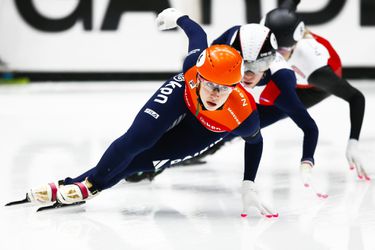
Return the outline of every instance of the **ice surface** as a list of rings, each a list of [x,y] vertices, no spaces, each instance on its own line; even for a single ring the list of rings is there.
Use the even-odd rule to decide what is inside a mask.
[[[146,181],[136,184],[122,182],[80,207],[35,213],[36,206],[3,207],[6,202],[23,197],[28,188],[68,176],[75,176],[95,165],[110,142],[124,133],[141,107],[161,83],[132,83],[33,84],[22,86],[0,86],[0,164],[1,168],[0,197],[0,250],[41,249],[98,249],[160,249],[164,250],[221,249],[248,249],[361,250],[375,250],[375,183],[359,181],[354,172],[350,171],[345,159],[345,148],[349,133],[349,111],[347,103],[333,96],[310,110],[321,131],[315,161],[314,176],[317,186],[331,196],[326,200],[320,200],[304,188],[300,182],[298,168],[301,155],[302,132],[288,119],[263,130],[264,152],[257,179],[260,194],[281,216],[276,219],[262,218],[255,210],[246,218],[241,218],[241,197],[239,192],[242,178],[243,150],[242,140],[236,140],[208,158],[206,165],[168,169],[151,183]],[[361,144],[366,170],[374,177],[375,122],[373,110],[375,106],[375,82],[356,82],[356,86],[366,95],[366,115],[361,136]]]

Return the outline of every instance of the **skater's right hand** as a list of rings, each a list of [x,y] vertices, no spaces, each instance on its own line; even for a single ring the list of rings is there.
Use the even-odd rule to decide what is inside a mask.
[[[177,21],[180,17],[184,16],[184,14],[177,10],[173,8],[168,8],[159,13],[156,19],[156,23],[159,30],[165,30],[172,29],[176,27],[177,27]]]
[[[356,169],[357,175],[359,179],[364,180],[370,180],[370,178],[367,174],[363,167],[361,154],[359,148],[359,144],[358,140],[354,139],[350,139],[347,145],[346,152],[346,157],[348,161],[350,169],[351,170],[352,170]]]
[[[242,182],[242,187],[241,194],[242,192],[243,211],[241,215],[242,217],[246,217],[251,207],[255,207],[262,215],[268,218],[277,217],[278,217],[278,213],[276,213],[272,211],[262,202],[256,190],[255,183],[252,181],[246,180]]]

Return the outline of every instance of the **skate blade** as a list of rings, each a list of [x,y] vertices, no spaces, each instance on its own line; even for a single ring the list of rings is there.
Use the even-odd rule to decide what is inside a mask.
[[[27,194],[26,197],[24,199],[10,202],[4,205],[7,206],[12,206],[21,204],[30,203],[30,199],[29,201]]]
[[[46,211],[49,210],[63,208],[78,206],[87,203],[84,201],[79,201],[81,202],[77,202],[70,204],[64,204],[57,202],[52,205],[48,206],[46,206],[38,208],[36,212]]]

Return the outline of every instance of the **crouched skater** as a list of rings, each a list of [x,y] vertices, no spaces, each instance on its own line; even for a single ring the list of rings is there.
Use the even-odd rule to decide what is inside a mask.
[[[236,50],[227,45],[215,45],[208,47],[206,33],[197,25],[191,25],[193,21],[187,16],[182,14],[174,9],[168,9],[159,14],[157,21],[161,30],[173,28],[179,25],[189,37],[189,53],[183,63],[183,73],[174,76],[165,82],[146,103],[136,116],[132,124],[125,134],[114,141],[104,153],[96,166],[74,178],[69,177],[56,183],[47,184],[37,188],[32,188],[27,194],[28,201],[38,203],[73,204],[90,199],[113,186],[125,177],[141,171],[146,172],[168,167],[192,156],[201,154],[230,134],[242,137],[245,141],[244,174],[242,189],[243,212],[241,216],[246,216],[249,208],[255,206],[265,217],[275,217],[279,215],[272,211],[262,203],[255,189],[254,179],[261,158],[263,145],[258,114],[253,97],[239,83],[242,78],[242,57]],[[194,30],[190,27],[199,27]]]

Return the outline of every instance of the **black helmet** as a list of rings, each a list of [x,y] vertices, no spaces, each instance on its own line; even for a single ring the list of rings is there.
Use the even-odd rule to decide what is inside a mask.
[[[303,21],[301,21],[294,11],[290,11],[289,9],[283,8],[276,8],[266,14],[265,19],[264,17],[260,23],[271,29],[271,31],[275,34],[279,47],[291,47],[297,43],[303,36],[305,29]]]

